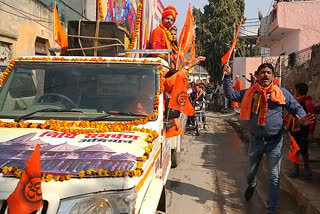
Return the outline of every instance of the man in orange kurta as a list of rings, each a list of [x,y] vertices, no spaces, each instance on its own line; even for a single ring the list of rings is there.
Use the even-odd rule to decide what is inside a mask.
[[[178,14],[176,8],[173,6],[169,6],[164,9],[162,16],[162,23],[160,23],[158,27],[152,31],[151,40],[151,48],[154,49],[171,49],[171,43],[173,39],[171,34],[169,30],[173,25],[175,21]],[[167,56],[163,55],[157,55],[165,59],[167,59]]]
[[[233,87],[234,90],[241,90],[243,89],[243,85],[241,80],[240,79],[239,75],[236,75],[236,82],[234,86]],[[233,101],[232,106],[237,113],[240,113],[240,103],[234,102]]]

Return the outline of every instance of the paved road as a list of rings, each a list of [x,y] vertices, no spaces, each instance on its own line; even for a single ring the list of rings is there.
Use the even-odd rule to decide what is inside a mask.
[[[228,213],[240,214],[244,213],[249,214],[256,214],[265,213],[266,183],[265,176],[263,176],[263,170],[259,170],[261,179],[258,180],[258,185],[257,190],[254,194],[253,199],[249,202],[244,201],[244,192],[246,188],[247,144],[242,142],[232,127],[227,124],[218,114],[208,113],[207,115],[209,126],[209,130],[204,132],[199,136],[193,136],[190,134],[184,135],[184,145],[182,145],[181,162],[177,168],[171,170],[167,184],[167,214],[205,214],[210,213],[221,214]],[[295,203],[289,195],[285,192],[281,191],[281,198],[278,213],[285,214],[297,214]]]

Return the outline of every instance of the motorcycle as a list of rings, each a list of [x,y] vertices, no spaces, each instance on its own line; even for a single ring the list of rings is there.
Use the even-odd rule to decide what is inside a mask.
[[[189,130],[194,130],[197,137],[198,136],[200,135],[200,131],[203,126],[204,123],[203,118],[203,110],[204,112],[203,106],[203,102],[196,101],[192,103],[193,108],[194,106],[195,112],[193,116],[189,116],[187,122],[187,127],[185,127]]]

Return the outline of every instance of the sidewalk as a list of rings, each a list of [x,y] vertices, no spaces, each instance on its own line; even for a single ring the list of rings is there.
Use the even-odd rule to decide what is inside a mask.
[[[283,155],[281,169],[281,188],[292,195],[295,198],[296,202],[301,209],[302,213],[311,214],[320,214],[320,140],[316,141],[309,145],[310,164],[313,171],[313,175],[311,180],[304,179],[303,174],[303,161],[301,158],[300,169],[300,177],[296,178],[289,178],[287,175],[293,166],[292,162],[288,160],[288,153],[290,140],[287,134],[284,134]],[[248,122],[239,119],[239,115],[237,115],[227,120],[228,123],[234,127],[239,134],[243,141],[249,142]],[[262,161],[263,165],[259,168],[264,168],[266,171],[266,161]]]

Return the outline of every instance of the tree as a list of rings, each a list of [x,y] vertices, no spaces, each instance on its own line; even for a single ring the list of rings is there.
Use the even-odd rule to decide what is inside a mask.
[[[240,20],[244,15],[245,4],[244,0],[209,0],[209,4],[204,6],[204,10],[202,13],[200,9],[193,8],[193,14],[196,25],[195,33],[196,31],[196,51],[198,55],[202,55],[208,57],[204,63],[204,66],[210,74],[211,78],[214,82],[221,80],[222,74],[222,64],[220,59],[229,49],[234,37],[234,23],[237,27],[240,21]],[[236,47],[237,51],[236,54],[240,56],[246,56],[250,54],[250,52],[244,42],[238,42]]]

